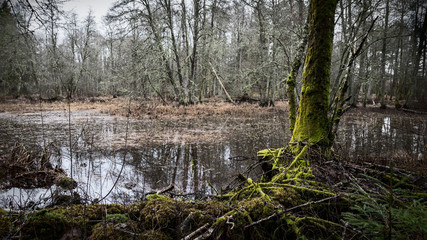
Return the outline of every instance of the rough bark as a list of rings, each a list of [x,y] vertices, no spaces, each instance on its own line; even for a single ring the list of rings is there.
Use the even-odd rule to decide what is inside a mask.
[[[334,15],[337,4],[337,0],[327,0],[323,1],[317,0],[311,0],[309,14],[309,29],[307,51],[303,76],[303,84],[301,92],[301,100],[294,130],[292,136],[291,142],[300,142],[317,143],[325,149],[330,147],[330,143],[327,138],[329,128],[328,111],[331,56],[333,41],[334,19]]]

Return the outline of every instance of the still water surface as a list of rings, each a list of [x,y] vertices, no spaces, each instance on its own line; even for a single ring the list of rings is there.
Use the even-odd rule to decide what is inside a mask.
[[[52,111],[40,113],[0,113],[0,155],[7,154],[13,146],[19,143],[34,148],[53,143],[56,150],[51,164],[62,168],[78,182],[78,188],[74,190],[84,199],[89,202],[106,197],[103,203],[127,203],[140,200],[148,192],[159,190],[174,183],[176,193],[191,198],[198,198],[211,194],[228,184],[236,174],[245,171],[246,167],[256,162],[256,152],[262,149],[282,147],[289,141],[290,134],[288,130],[286,116],[275,115],[256,118],[185,118],[130,120],[128,124],[127,118],[99,113],[97,110],[72,111],[70,127],[68,121],[68,113],[64,111]],[[365,160],[374,159],[403,159],[415,167],[426,165],[427,117],[404,115],[389,116],[385,114],[361,112],[350,112],[343,120],[337,138],[336,152],[345,158]],[[0,191],[0,207],[23,207],[30,201],[44,205],[49,203],[51,193],[55,190],[54,187],[46,189],[22,189],[14,188]],[[71,129],[71,152],[69,126]]]

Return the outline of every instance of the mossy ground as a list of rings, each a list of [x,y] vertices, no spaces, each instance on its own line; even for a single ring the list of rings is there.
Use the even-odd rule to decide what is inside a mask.
[[[258,195],[247,199],[241,197],[233,201],[221,200],[214,200],[205,202],[195,201],[184,201],[166,198],[158,198],[147,200],[124,207],[120,205],[75,205],[67,207],[63,206],[45,209],[29,213],[12,214],[6,213],[1,216],[0,227],[0,233],[3,238],[19,237],[23,239],[59,239],[64,236],[69,236],[76,229],[74,238],[83,239],[176,239],[184,237],[206,224],[214,228],[212,235],[223,239],[259,239],[263,236],[283,236],[296,234],[293,230],[294,226],[300,227],[304,225],[302,221],[290,215],[280,218],[276,218],[249,229],[245,229],[245,226],[303,201],[298,195],[298,191],[291,188],[280,187],[265,191],[272,195],[269,200]]]

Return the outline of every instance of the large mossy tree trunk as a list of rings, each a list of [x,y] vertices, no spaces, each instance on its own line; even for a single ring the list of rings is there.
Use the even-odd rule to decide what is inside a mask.
[[[333,42],[334,20],[335,11],[337,4],[337,0],[310,0],[309,16],[308,43],[304,70],[303,75],[303,83],[301,93],[301,99],[295,124],[291,140],[291,143],[316,144],[320,146],[324,152],[328,151],[332,144],[328,137],[330,122],[328,115],[330,76],[331,55]]]

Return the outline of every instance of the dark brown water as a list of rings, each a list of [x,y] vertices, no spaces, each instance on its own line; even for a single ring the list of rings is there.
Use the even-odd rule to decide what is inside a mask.
[[[173,183],[176,191],[192,199],[215,193],[213,187],[218,190],[228,184],[234,176],[256,161],[256,152],[262,149],[282,147],[290,140],[286,124],[286,116],[273,116],[253,119],[228,117],[211,119],[130,120],[126,135],[127,118],[105,115],[93,110],[73,112],[71,116],[71,135],[72,155],[70,151],[68,113],[64,111],[43,112],[43,118],[40,113],[18,114],[0,113],[0,154],[5,155],[15,144],[22,144],[34,149],[49,143],[54,145],[56,150],[51,164],[62,168],[78,182],[77,191],[81,197],[89,202],[103,198],[112,190],[103,202],[112,202],[127,203],[141,199],[145,193],[161,189]],[[362,160],[375,158],[388,159],[404,159],[411,165],[425,164],[426,148],[426,117],[399,115],[392,117],[381,113],[349,113],[343,120],[337,139],[336,152],[345,157]],[[43,205],[48,204],[55,187],[45,189],[22,189],[16,188],[0,191],[0,207],[25,206],[30,201]]]
[[[364,160],[375,161],[382,164],[388,165],[393,160],[397,166],[418,170],[417,168],[426,167],[427,147],[427,115],[408,114],[399,112],[391,114],[388,112],[383,113],[379,112],[368,112],[362,109],[351,112],[344,117],[337,138],[336,151],[342,156],[354,160]]]

